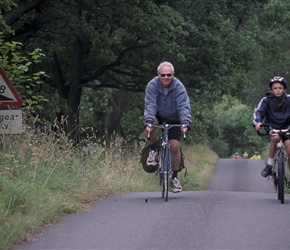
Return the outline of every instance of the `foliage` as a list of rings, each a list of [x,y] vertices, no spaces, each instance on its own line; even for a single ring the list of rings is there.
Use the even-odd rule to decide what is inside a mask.
[[[259,45],[259,51],[258,51],[255,70],[248,72],[251,78],[252,78],[249,90],[244,92],[245,100],[252,105],[256,105],[269,89],[268,83],[271,78],[276,75],[281,75],[287,79],[290,79],[289,65],[290,47],[288,42],[290,37],[290,26],[289,13],[290,1],[282,1],[269,1],[269,4],[265,4],[261,10],[254,17],[256,26],[254,26],[252,34],[253,37]],[[247,25],[253,27],[252,22]]]
[[[110,95],[111,90],[109,89],[101,91],[92,91],[88,88],[84,89],[83,94],[80,105],[80,126],[93,128],[96,133],[97,137],[101,137],[105,134],[104,131],[104,124],[103,122],[107,113],[112,112],[111,106],[110,108],[109,105],[109,100],[108,98]],[[97,109],[94,107],[98,107]]]
[[[60,97],[67,101],[68,110],[64,110],[69,116],[72,130],[77,125],[79,113],[79,106],[83,88],[89,88],[95,90],[106,88],[114,88],[132,91],[145,90],[142,80],[146,72],[151,71],[151,65],[157,66],[156,61],[152,61],[152,55],[158,55],[158,50],[163,47],[174,51],[176,43],[169,43],[173,36],[183,36],[183,31],[179,28],[183,17],[166,5],[158,6],[151,1],[132,1],[128,2],[120,1],[109,1],[99,2],[96,6],[94,1],[88,1],[84,4],[79,1],[68,2],[56,1],[43,6],[45,10],[40,15],[32,16],[37,24],[41,22],[41,26],[34,26],[36,32],[35,36],[30,38],[30,43],[39,45],[47,56],[44,62],[52,81],[48,83],[57,89]],[[119,124],[112,122],[105,122],[109,119],[114,119],[114,115],[108,115],[103,119],[97,119],[104,122],[102,131],[107,131],[110,137],[113,131],[117,131]],[[95,109],[95,113],[101,114],[103,112]],[[156,37],[164,38],[156,41]],[[110,99],[115,100],[114,95]]]
[[[17,90],[20,96],[22,96],[24,109],[29,110],[34,113],[37,113],[43,109],[44,109],[44,105],[47,100],[44,97],[42,93],[40,93],[41,85],[44,85],[44,80],[47,76],[44,71],[35,71],[35,65],[41,62],[44,55],[40,49],[36,49],[31,52],[27,53],[24,49],[22,44],[18,42],[5,42],[3,35],[0,32],[0,65],[5,71],[9,79]]]
[[[241,104],[241,102],[234,98],[224,97],[223,102],[215,107],[216,120],[219,125],[219,134],[218,141],[214,140],[213,150],[218,153],[220,157],[229,157],[235,153],[235,152],[239,152],[241,154],[246,151],[250,154],[256,151],[261,151],[264,147],[266,142],[261,139],[257,134],[251,123],[252,121],[252,117],[253,109],[245,104]]]
[[[146,84],[156,73],[156,68],[160,61],[167,60],[174,64],[177,77],[185,84],[191,99],[193,114],[192,130],[187,143],[197,143],[207,139],[213,147],[225,152],[228,147],[244,148],[246,145],[230,145],[228,140],[223,139],[224,127],[219,124],[222,120],[217,121],[213,110],[222,100],[223,96],[232,96],[242,102],[233,106],[242,104],[252,109],[268,89],[268,81],[274,74],[283,75],[287,80],[289,65],[289,5],[288,1],[261,0],[247,1],[222,0],[210,2],[201,0],[163,1],[114,1],[110,0],[94,1],[60,1],[32,0],[26,3],[18,0],[1,1],[0,22],[15,33],[5,32],[5,41],[20,41],[26,48],[24,52],[28,58],[28,50],[33,51],[39,47],[46,56],[42,63],[37,65],[51,77],[47,78],[39,77],[46,83],[37,88],[38,94],[49,100],[44,111],[39,112],[40,116],[52,122],[56,113],[70,114],[71,122],[81,122],[82,126],[94,128],[100,140],[109,132],[124,136],[140,134],[142,121],[142,96]],[[128,107],[117,108],[125,91],[134,92],[128,99]],[[250,119],[243,122],[244,130],[251,130]],[[252,113],[240,107],[235,107],[238,113]],[[233,129],[228,131],[229,137],[237,130]],[[130,121],[136,121],[136,126],[131,126]],[[255,142],[248,133],[250,143]],[[33,98],[30,106],[36,105]],[[238,119],[226,116],[229,119]],[[231,124],[225,124],[231,128]]]
[[[101,1],[96,7],[91,0],[81,5],[79,1],[73,1],[70,5],[66,2],[47,3],[43,5],[44,10],[41,14],[29,13],[24,14],[35,20],[33,28],[35,36],[29,39],[31,44],[38,44],[44,51],[47,56],[45,62],[47,70],[52,77],[51,85],[57,87],[60,97],[67,99],[79,85],[94,89],[101,89],[105,87],[123,88],[133,91],[143,91],[149,75],[153,76],[158,63],[163,60],[171,60],[176,66],[177,75],[192,91],[191,97],[195,103],[203,95],[202,103],[208,104],[208,100],[219,100],[221,92],[225,92],[223,75],[228,75],[235,69],[240,69],[251,62],[251,51],[253,43],[245,32],[237,32],[236,24],[229,19],[228,13],[232,7],[222,1],[213,3],[209,5],[203,1],[196,0],[192,9],[192,1],[172,2],[165,4],[161,2],[155,3],[151,1],[132,1],[125,3],[121,1]],[[230,93],[239,93],[235,90],[240,87],[230,83],[225,90]],[[76,39],[83,51],[82,55],[76,55]],[[81,81],[73,84],[77,70],[81,71],[78,76]],[[79,62],[78,68],[72,68],[75,60]],[[190,75],[186,72],[198,72]],[[77,96],[74,100],[78,106]],[[97,109],[94,113],[102,113]],[[17,27],[15,22],[11,27]],[[40,29],[39,23],[44,28]],[[53,66],[50,62],[54,62]]]
[[[144,94],[142,93],[134,93],[129,103],[124,111],[121,122],[121,126],[122,136],[128,139],[136,138],[140,139],[143,138],[144,118],[143,112],[144,113],[143,107],[144,103]]]
[[[235,96],[239,95],[241,89],[247,88],[247,81],[241,86],[230,80],[231,76],[238,71],[242,73],[252,67],[253,56],[256,46],[255,41],[251,38],[251,34],[241,27],[237,28],[236,23],[232,21],[233,17],[232,13],[233,9],[238,12],[231,4],[227,4],[226,1],[216,1],[209,4],[205,1],[182,1],[189,6],[180,6],[180,11],[186,18],[186,28],[190,34],[181,48],[185,58],[185,63],[180,65],[178,72],[180,71],[182,75],[181,79],[186,83],[189,88],[193,88],[195,101],[200,101],[200,96],[208,104],[219,100],[223,94],[231,94]],[[195,4],[193,8],[190,4]]]

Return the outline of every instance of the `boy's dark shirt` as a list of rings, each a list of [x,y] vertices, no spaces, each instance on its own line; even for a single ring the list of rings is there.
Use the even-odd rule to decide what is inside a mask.
[[[259,103],[255,109],[253,113],[253,125],[255,125],[259,122],[263,122],[269,124],[272,128],[276,129],[280,129],[287,128],[290,124],[290,95],[286,93],[283,94],[281,99],[280,99],[276,97],[270,92],[268,93],[267,93],[265,97],[261,99]]]

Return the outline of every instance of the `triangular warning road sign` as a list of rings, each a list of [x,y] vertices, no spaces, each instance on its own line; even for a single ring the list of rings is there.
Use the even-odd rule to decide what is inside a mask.
[[[21,106],[23,102],[22,101],[16,90],[12,84],[9,80],[4,71],[0,66],[0,106]]]

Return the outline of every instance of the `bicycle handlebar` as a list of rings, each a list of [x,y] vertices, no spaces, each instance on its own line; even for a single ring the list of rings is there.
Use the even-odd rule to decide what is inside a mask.
[[[270,129],[270,133],[264,132],[266,133],[262,133],[259,131],[257,131],[258,135],[261,136],[273,136],[277,133],[279,134],[290,135],[290,125],[288,128],[284,129],[273,129],[270,125],[263,123],[265,124],[261,124],[262,127],[268,127]]]
[[[159,128],[163,129],[168,130],[174,127],[186,127],[186,125],[182,124],[170,124],[164,123],[166,124],[148,124],[148,127],[152,127]],[[150,132],[148,132],[148,135],[147,139],[150,140]],[[186,139],[186,135],[184,132],[183,135],[184,140]]]

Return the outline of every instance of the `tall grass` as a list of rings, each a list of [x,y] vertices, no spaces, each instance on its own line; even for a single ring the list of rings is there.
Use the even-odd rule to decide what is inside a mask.
[[[217,154],[212,151],[209,146],[205,143],[206,144],[200,144],[189,147],[183,147],[183,151],[185,155],[185,164],[188,170],[189,174],[185,176],[180,173],[179,178],[183,185],[183,190],[187,191],[194,190],[204,190],[207,186],[209,182],[215,164],[218,158]]]
[[[98,145],[90,145],[90,150],[75,149],[67,138],[58,138],[44,134],[35,134],[31,131],[21,135],[14,135],[3,137],[4,149],[0,153],[0,240],[2,249],[6,249],[35,233],[43,226],[53,222],[63,215],[81,210],[93,202],[115,193],[121,192],[152,191],[161,191],[155,174],[149,174],[143,171],[140,161],[139,152],[124,152],[117,149],[109,151]],[[188,175],[184,176],[184,170],[179,174],[184,190],[203,190],[207,184],[217,157],[205,144],[189,147],[184,147],[186,169]]]

